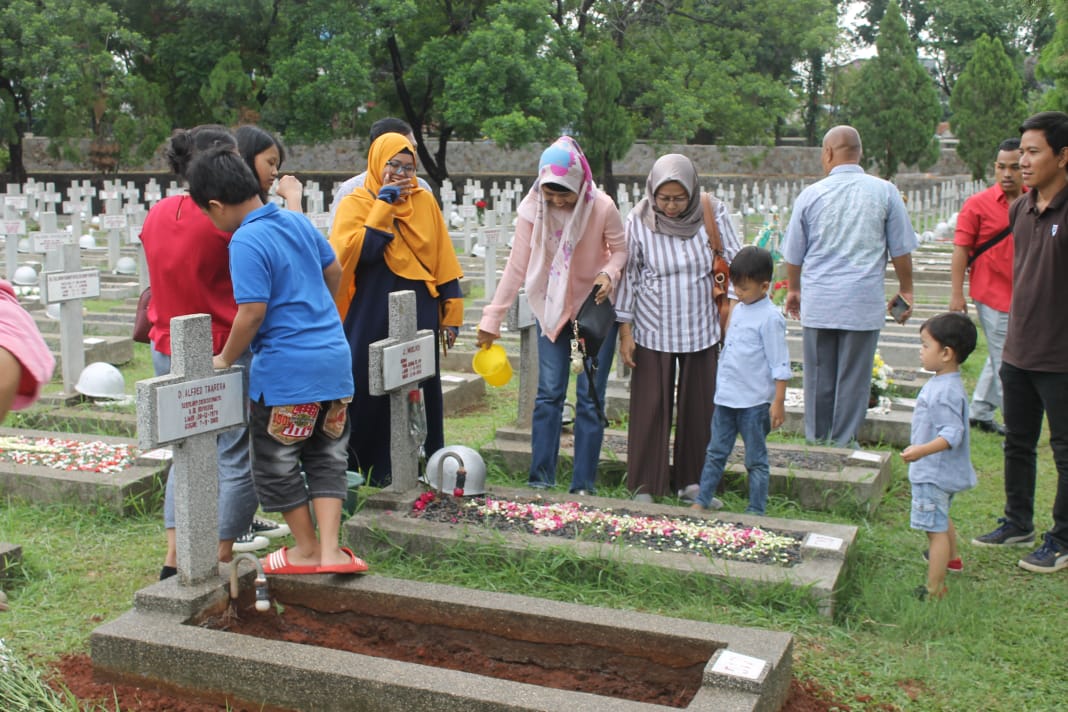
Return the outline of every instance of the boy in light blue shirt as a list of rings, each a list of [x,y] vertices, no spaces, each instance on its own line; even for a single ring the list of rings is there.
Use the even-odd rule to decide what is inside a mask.
[[[968,399],[958,368],[975,348],[977,337],[976,326],[962,313],[953,312],[940,314],[926,321],[920,328],[921,344],[920,357],[923,368],[935,374],[923,387],[918,395],[912,421],[910,445],[902,451],[902,458],[909,463],[909,478],[912,488],[911,528],[927,532],[929,548],[925,555],[928,560],[927,584],[916,589],[918,598],[941,598],[946,594],[945,577],[947,570],[960,572],[963,567],[957,550],[955,526],[949,516],[949,508],[955,493],[975,487],[978,481],[970,459],[970,435]]]
[[[730,279],[739,302],[732,308],[724,348],[719,360],[710,439],[700,480],[700,491],[692,508],[696,510],[719,509],[724,504],[714,496],[722,476],[726,462],[740,433],[745,446],[745,461],[749,482],[749,502],[745,513],[764,515],[770,477],[766,443],[767,433],[783,424],[785,414],[785,390],[791,374],[784,316],[767,296],[774,266],[770,251],[749,245],[738,252],[730,264]]]

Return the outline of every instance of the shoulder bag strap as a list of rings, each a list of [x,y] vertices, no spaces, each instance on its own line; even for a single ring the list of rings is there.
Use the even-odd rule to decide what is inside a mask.
[[[1011,233],[1012,227],[1011,225],[1004,229],[992,238],[978,247],[968,258],[967,266],[970,267],[975,260],[982,254],[996,245],[1006,238]]]
[[[723,250],[720,232],[715,218],[715,214],[714,210],[717,202],[715,198],[708,193],[702,192],[701,197],[704,219],[704,223],[710,247],[715,255],[722,255]]]

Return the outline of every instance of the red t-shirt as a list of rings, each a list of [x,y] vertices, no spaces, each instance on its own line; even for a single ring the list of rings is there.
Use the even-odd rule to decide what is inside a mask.
[[[1009,312],[1012,293],[1014,240],[1012,233],[987,250],[972,263],[969,275],[969,291],[972,299],[1000,312]],[[958,215],[954,239],[954,244],[969,248],[970,253],[1009,226],[1009,202],[999,184],[968,197]]]
[[[152,325],[149,336],[158,352],[171,355],[170,320],[175,317],[198,313],[210,314],[212,321],[213,353],[219,353],[229,335],[237,309],[234,299],[230,274],[228,247],[231,235],[218,230],[187,194],[165,198],[152,207],[147,216],[140,235],[148,267],[152,294],[148,314]]]

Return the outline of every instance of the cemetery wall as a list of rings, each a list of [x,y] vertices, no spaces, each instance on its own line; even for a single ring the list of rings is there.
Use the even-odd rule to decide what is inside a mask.
[[[656,157],[662,153],[679,152],[690,156],[704,175],[758,179],[809,179],[822,177],[819,148],[792,146],[759,147],[754,146],[661,145],[637,142],[623,159],[614,163],[614,173],[620,181],[643,180]],[[455,185],[468,177],[490,179],[534,176],[542,145],[509,151],[490,141],[473,142],[449,142],[447,150],[446,162]],[[366,141],[339,140],[323,144],[286,146],[285,171],[308,175],[327,176],[339,180],[362,170],[366,160]],[[53,180],[52,174],[74,172],[91,174],[92,169],[87,161],[79,164],[49,155],[47,137],[26,137],[24,149],[24,160],[28,173],[38,180]],[[904,181],[926,181],[968,174],[968,170],[953,149],[943,149],[939,161],[924,174],[911,169],[903,171],[895,182],[904,189],[910,188]],[[132,173],[147,173],[166,177],[168,170],[161,151],[152,160],[141,166],[132,166],[122,172],[123,178]],[[88,156],[88,143],[86,139],[83,154]]]

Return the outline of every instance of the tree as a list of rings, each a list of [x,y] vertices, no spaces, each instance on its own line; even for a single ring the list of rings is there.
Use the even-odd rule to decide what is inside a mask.
[[[856,86],[846,100],[845,113],[848,120],[860,133],[865,146],[863,165],[868,166],[874,160],[882,176],[888,179],[895,175],[901,162],[907,165],[916,164],[922,169],[932,165],[938,158],[939,146],[934,134],[942,112],[933,81],[918,60],[915,47],[910,39],[896,0],[892,0],[880,25],[877,43],[877,55],[865,63]]]
[[[954,87],[950,102],[952,111],[951,126],[958,140],[957,152],[971,170],[973,178],[982,180],[990,163],[990,158],[996,146],[1005,138],[1015,134],[1019,124],[1026,116],[1026,108],[1023,98],[1022,81],[1005,52],[1000,40],[983,35],[976,42],[971,60],[960,75]]]
[[[439,183],[449,175],[446,166],[447,145],[452,138],[471,139],[486,137],[508,147],[549,141],[577,120],[586,96],[573,67],[554,36],[545,4],[538,0],[473,1],[397,3],[377,0],[369,5],[381,40],[371,56],[392,80],[392,93],[380,87],[380,93],[413,127],[419,146],[420,165],[432,180]],[[437,130],[437,148],[432,155],[422,137],[428,129]]]
[[[1036,78],[1053,85],[1043,93],[1039,103],[1040,109],[1064,111],[1068,108],[1068,0],[1055,0],[1054,9],[1056,20],[1055,32],[1051,41],[1042,51],[1040,60],[1036,68]]]
[[[115,105],[112,91],[125,77],[120,48],[136,45],[139,37],[124,28],[120,17],[106,5],[92,0],[1,0],[0,5],[0,141],[6,144],[9,153],[8,172],[15,183],[27,180],[22,151],[23,136],[32,131],[58,138],[99,136],[109,128],[104,121],[108,108]]]

